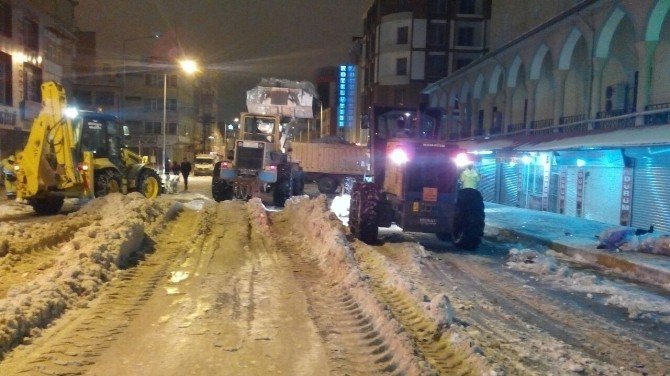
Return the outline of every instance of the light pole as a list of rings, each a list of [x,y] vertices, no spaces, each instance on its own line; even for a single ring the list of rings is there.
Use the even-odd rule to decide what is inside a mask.
[[[163,121],[162,128],[163,140],[162,154],[163,174],[165,175],[167,171],[166,161],[167,162],[166,156],[167,124],[167,88],[168,72],[166,71],[164,72],[163,93]],[[184,72],[188,74],[192,74],[198,71],[197,63],[193,60],[180,60],[179,63],[180,67]]]
[[[126,66],[126,46],[127,42],[146,39],[157,39],[161,37],[161,32],[155,32],[151,35],[143,36],[139,37],[124,39],[123,42],[122,49],[123,71],[121,93],[121,97],[119,102],[121,109],[121,118],[126,121],[125,110],[125,100],[124,95],[125,95],[126,73],[127,75]]]

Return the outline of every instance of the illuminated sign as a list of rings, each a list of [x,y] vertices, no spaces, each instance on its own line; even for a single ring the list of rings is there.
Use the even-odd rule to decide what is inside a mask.
[[[338,99],[337,120],[338,127],[353,126],[355,119],[356,91],[356,66],[352,65],[341,65],[339,72]]]

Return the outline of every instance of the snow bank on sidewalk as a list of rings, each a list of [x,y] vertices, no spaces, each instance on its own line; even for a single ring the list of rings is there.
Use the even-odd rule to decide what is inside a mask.
[[[534,274],[542,281],[550,283],[554,286],[570,291],[584,292],[590,298],[599,295],[605,305],[612,305],[626,309],[630,318],[636,318],[642,315],[656,314],[661,316],[660,320],[670,322],[670,301],[657,295],[650,294],[634,286],[605,279],[593,273],[588,272],[576,271],[566,265],[562,265],[557,261],[555,253],[550,250],[545,253],[530,249],[518,249],[514,248],[509,251],[506,266],[510,269]]]
[[[97,295],[101,285],[114,278],[116,271],[127,263],[130,256],[137,252],[145,238],[155,234],[178,213],[180,205],[163,199],[148,200],[138,193],[128,195],[114,194],[90,202],[78,212],[69,215],[70,225],[75,226],[82,225],[75,218],[83,218],[90,223],[73,231],[71,240],[62,244],[54,264],[33,280],[10,287],[6,298],[0,300],[0,354],[21,342],[24,337],[35,334],[70,307],[84,306]],[[28,248],[54,245],[54,236],[48,227],[58,228],[58,224],[50,224],[44,231],[32,234],[33,240],[26,243]],[[0,238],[0,244],[10,244],[20,247],[13,239],[24,232],[20,229],[10,230],[3,228]],[[19,256],[30,249],[7,249]],[[35,225],[31,229],[38,232],[41,225]]]

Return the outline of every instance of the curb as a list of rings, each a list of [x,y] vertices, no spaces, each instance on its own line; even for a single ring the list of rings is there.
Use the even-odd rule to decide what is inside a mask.
[[[498,232],[497,236],[509,239],[524,239],[534,241],[555,251],[569,256],[574,258],[578,258],[585,261],[585,263],[596,268],[609,271],[616,275],[623,277],[632,279],[670,290],[670,270],[654,268],[643,264],[632,262],[609,252],[603,252],[594,248],[576,247],[564,243],[552,241],[538,236],[515,230],[501,227],[487,223],[487,227]]]

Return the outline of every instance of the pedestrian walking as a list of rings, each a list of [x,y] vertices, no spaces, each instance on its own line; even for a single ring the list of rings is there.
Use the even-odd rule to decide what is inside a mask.
[[[181,170],[180,164],[175,161],[174,161],[171,166],[171,169],[173,174],[178,176],[180,174],[180,170]]]
[[[185,190],[188,190],[188,177],[192,169],[191,163],[187,161],[188,160],[184,157],[183,161],[181,163],[180,168],[184,181]]]
[[[15,159],[13,155],[9,156],[1,161],[2,169],[2,173],[4,178],[4,182],[7,199],[12,200],[16,198],[16,177],[14,169]]]
[[[480,177],[476,170],[474,169],[472,164],[469,164],[462,172],[460,175],[459,180],[461,183],[461,188],[464,189],[469,188],[473,189],[477,189],[478,182],[480,181]]]

